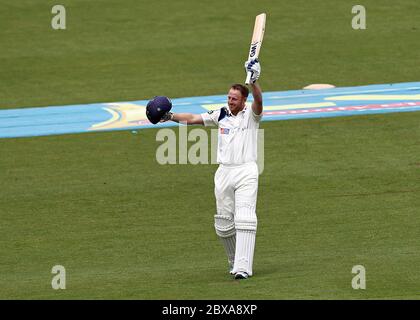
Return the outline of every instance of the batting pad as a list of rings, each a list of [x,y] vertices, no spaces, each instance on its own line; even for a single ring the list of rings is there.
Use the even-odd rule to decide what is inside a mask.
[[[216,215],[214,216],[215,222],[215,224],[214,224],[216,232],[217,235],[224,238],[234,236],[236,232],[235,229],[235,224],[232,218],[228,216],[220,215]]]
[[[254,270],[252,270],[256,236],[257,224],[257,218],[254,206],[244,203],[242,204],[238,204],[236,208],[235,218],[236,238],[235,260],[233,272],[235,273],[241,271],[246,273],[251,276]]]
[[[237,230],[236,240],[237,239],[235,254],[235,259],[233,273],[240,272],[238,271],[246,272],[250,277],[253,273],[253,269],[252,271],[253,263],[254,251],[255,247],[256,231],[248,230]]]
[[[215,227],[216,233],[221,241],[224,247],[228,260],[229,264],[233,265],[234,263],[236,247],[236,234],[235,225],[232,218],[228,216],[219,215],[215,215]]]
[[[243,204],[244,205],[239,205],[236,207],[235,220],[235,226],[236,230],[241,230],[256,231],[257,229],[257,218],[255,210],[255,207],[251,205]]]

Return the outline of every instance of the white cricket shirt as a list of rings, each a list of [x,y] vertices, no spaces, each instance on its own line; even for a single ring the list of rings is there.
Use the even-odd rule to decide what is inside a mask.
[[[220,164],[241,164],[257,161],[257,139],[259,124],[263,114],[258,115],[254,114],[251,107],[246,107],[235,116],[230,111],[227,106],[215,111],[211,111],[201,114],[205,126],[218,126],[218,139],[217,162]]]

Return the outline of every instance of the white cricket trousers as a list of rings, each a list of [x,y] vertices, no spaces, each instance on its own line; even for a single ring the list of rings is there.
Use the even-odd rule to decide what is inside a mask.
[[[233,266],[232,274],[241,271],[251,276],[253,272],[252,270],[257,224],[256,206],[258,187],[258,165],[254,162],[238,165],[220,165],[215,174],[215,193],[217,212],[215,219],[215,224],[216,232],[224,245],[228,258],[229,263]]]

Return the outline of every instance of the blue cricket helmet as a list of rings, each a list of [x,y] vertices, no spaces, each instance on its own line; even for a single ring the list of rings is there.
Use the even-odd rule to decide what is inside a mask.
[[[170,99],[168,97],[164,96],[155,96],[153,99],[148,102],[146,109],[146,115],[150,122],[154,124],[158,123],[166,113],[170,111],[172,107],[172,103]]]

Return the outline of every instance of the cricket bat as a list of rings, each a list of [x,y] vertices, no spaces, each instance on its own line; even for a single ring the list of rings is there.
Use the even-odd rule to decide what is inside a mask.
[[[258,58],[263,39],[265,29],[266,15],[265,13],[260,13],[262,14],[257,15],[255,21],[253,33],[249,52],[248,59],[248,60],[254,58]],[[252,73],[247,71],[247,75],[246,79],[245,84],[249,84]]]

